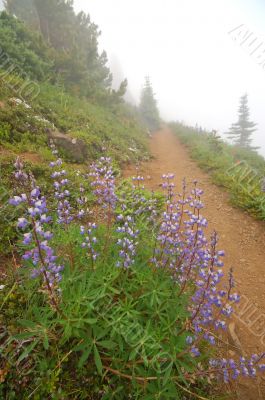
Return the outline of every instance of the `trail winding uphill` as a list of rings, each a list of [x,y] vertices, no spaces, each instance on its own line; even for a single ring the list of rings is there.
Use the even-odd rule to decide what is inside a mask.
[[[204,190],[203,202],[205,206],[202,213],[208,220],[209,224],[208,233],[215,229],[219,235],[219,248],[226,251],[225,263],[226,273],[232,266],[239,293],[242,299],[234,319],[236,336],[232,334],[231,341],[236,346],[238,337],[244,350],[247,354],[254,353],[260,353],[265,351],[265,223],[256,221],[244,212],[231,206],[229,202],[229,195],[223,190],[213,184],[209,175],[203,172],[190,158],[184,146],[178,140],[168,127],[154,133],[150,141],[150,149],[153,156],[152,160],[141,165],[141,174],[146,177],[145,186],[151,189],[160,190],[161,178],[162,173],[174,172],[177,189],[181,192],[181,183],[184,176],[189,184],[195,179],[199,181],[198,186]],[[249,382],[238,384],[236,398],[241,399],[265,399],[265,387],[264,380],[260,378],[258,385],[253,385]],[[124,177],[135,176],[135,168],[131,166],[124,171]],[[234,348],[226,349],[233,356]]]

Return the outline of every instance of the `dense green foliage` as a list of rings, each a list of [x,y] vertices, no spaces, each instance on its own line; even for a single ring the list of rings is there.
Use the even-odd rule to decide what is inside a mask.
[[[159,111],[158,112],[157,104],[153,90],[149,77],[146,77],[145,84],[142,90],[139,109],[143,120],[152,132],[153,131],[159,128],[160,124]]]
[[[6,36],[4,49],[6,53],[16,61],[20,62],[25,72],[29,69],[33,77],[39,79],[48,79],[53,83],[59,83],[63,84],[74,93],[104,102],[119,102],[126,88],[126,81],[122,82],[120,90],[116,92],[111,89],[112,76],[107,65],[107,56],[105,50],[100,54],[98,48],[98,38],[100,34],[97,26],[91,22],[89,15],[82,12],[75,14],[72,1],[66,1],[52,0],[48,1],[30,0],[24,1],[8,0],[5,5],[8,12],[22,20],[25,24],[19,23],[12,17],[8,17],[3,12],[0,25],[0,31]],[[13,44],[15,39],[19,39],[15,47]]]
[[[144,177],[133,177],[133,185],[128,181],[116,183],[117,171],[110,157],[102,157],[85,172],[68,175],[61,158],[54,158],[49,164],[51,175],[45,182],[52,184],[44,191],[42,186],[38,186],[28,166],[16,158],[12,196],[7,203],[16,210],[18,243],[13,245],[13,260],[7,264],[0,288],[0,350],[0,397],[8,399],[77,399],[105,400],[142,399],[177,400],[214,397],[208,384],[221,377],[226,383],[240,376],[254,376],[265,367],[262,361],[265,356],[253,354],[249,360],[215,359],[219,342],[225,343],[223,335],[239,297],[235,292],[232,271],[228,274],[228,281],[222,282],[223,251],[218,249],[218,238],[215,231],[208,242],[204,232],[208,224],[202,213],[201,191],[195,181],[190,189],[183,181],[183,194],[174,194],[173,173],[162,176],[165,194],[150,193],[143,188]],[[53,157],[58,151],[52,146]]]
[[[176,133],[184,144],[188,146],[191,156],[196,160],[201,167],[211,174],[213,181],[217,184],[226,188],[231,195],[231,199],[232,203],[246,210],[253,215],[260,219],[265,219],[265,194],[262,190],[262,180],[265,174],[265,159],[254,151],[248,149],[244,149],[239,146],[228,145],[213,133],[201,132],[193,128],[184,126],[178,123],[172,123],[172,128]]]
[[[195,359],[187,350],[186,338],[189,332],[181,328],[189,317],[188,302],[192,287],[182,296],[178,296],[180,288],[172,279],[168,271],[151,267],[149,261],[152,256],[156,233],[148,221],[149,213],[138,214],[137,228],[140,232],[137,255],[133,269],[125,270],[116,266],[119,253],[116,243],[119,237],[115,221],[110,229],[104,222],[97,229],[96,249],[100,255],[95,268],[91,259],[82,245],[83,238],[77,223],[66,226],[53,223],[53,245],[60,259],[65,263],[64,278],[60,285],[61,312],[52,309],[40,282],[28,279],[30,263],[18,270],[10,269],[4,287],[0,291],[1,322],[0,335],[2,357],[0,361],[1,376],[0,397],[12,399],[89,399],[135,399],[184,399],[193,399],[193,392],[201,394],[206,391],[206,383],[191,379],[199,361],[203,364],[207,355]],[[141,189],[133,189],[129,182],[120,183],[118,195],[126,207],[129,216],[151,198],[151,194]],[[156,210],[160,212],[165,200],[161,195],[153,196],[156,206]],[[47,200],[53,204],[53,196],[49,196]],[[75,176],[72,190],[78,183]],[[16,251],[23,252],[23,246],[19,246]]]
[[[50,60],[50,55],[49,48],[45,44],[41,37],[28,29],[25,26],[22,22],[9,15],[4,12],[0,13],[0,41],[1,45],[0,60],[0,65],[1,69],[6,70],[8,69],[10,73],[19,75],[22,79],[28,75],[30,79],[43,80],[48,78],[52,68],[52,63]]]
[[[233,140],[235,144],[242,148],[250,149],[252,148],[251,143],[252,142],[251,135],[257,129],[255,128],[256,124],[248,119],[250,115],[248,104],[248,95],[244,94],[240,99],[240,103],[238,111],[238,121],[232,125],[228,133],[229,138]]]
[[[28,399],[33,392],[33,399],[51,398],[56,399],[70,398],[75,399],[126,399],[125,394],[131,394],[133,399],[182,399],[182,391],[171,382],[171,377],[177,375],[181,385],[185,385],[185,377],[181,378],[181,367],[189,363],[188,371],[192,372],[196,364],[194,359],[186,355],[185,359],[178,358],[177,354],[186,348],[185,334],[178,336],[176,327],[181,325],[187,316],[185,298],[179,300],[177,296],[178,289],[164,271],[155,271],[146,265],[146,259],[151,256],[149,235],[142,235],[141,255],[134,270],[125,272],[115,266],[115,248],[111,248],[95,271],[90,268],[81,249],[78,227],[73,227],[66,232],[58,231],[56,241],[61,253],[68,253],[75,242],[74,251],[71,255],[71,263],[67,267],[62,288],[62,300],[65,305],[64,316],[56,316],[44,300],[43,294],[38,290],[38,285],[28,282],[21,285],[12,280],[0,293],[2,305],[7,295],[0,324],[8,330],[3,332],[5,341],[7,332],[12,335],[4,349],[5,356],[13,359],[19,367],[20,374],[12,363],[2,365],[7,377],[1,386],[0,395],[13,399]],[[24,341],[24,347],[15,355],[10,352],[9,345],[17,346]],[[145,377],[156,376],[154,381],[143,384]],[[171,353],[171,359],[161,364],[160,359]],[[125,379],[122,374],[141,378],[142,382],[135,379]],[[19,382],[24,382],[23,387]]]

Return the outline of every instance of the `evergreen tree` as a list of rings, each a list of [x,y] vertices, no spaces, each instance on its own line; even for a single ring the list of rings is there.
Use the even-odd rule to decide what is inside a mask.
[[[139,109],[144,122],[145,122],[151,131],[158,129],[160,125],[159,111],[158,110],[157,103],[151,83],[149,77],[146,77],[144,86],[142,90]]]
[[[40,23],[37,12],[36,8],[35,8],[33,0],[5,0],[4,2],[5,8],[8,13],[16,16],[21,20],[25,21],[29,27],[35,30],[40,30]]]
[[[235,144],[243,148],[257,149],[257,147],[252,147],[251,144],[252,140],[251,136],[256,129],[256,124],[249,120],[250,114],[248,104],[248,95],[244,94],[240,99],[240,103],[238,111],[238,121],[232,125],[227,133],[230,139],[234,140]]]
[[[8,13],[15,15],[18,19],[23,20],[30,29],[33,29],[39,33],[51,50],[49,59],[52,60],[54,68],[54,76],[49,80],[53,83],[60,82],[78,94],[94,99],[104,99],[104,97],[112,96],[111,83],[112,85],[112,76],[107,65],[108,61],[106,52],[100,53],[98,49],[98,39],[100,32],[97,26],[90,20],[90,16],[82,12],[76,14],[73,7],[73,0],[5,0],[5,6]],[[123,89],[117,92],[116,97],[122,96],[124,91]]]
[[[52,72],[53,64],[49,57],[50,51],[41,36],[33,30],[27,28],[24,23],[18,20],[5,12],[1,12],[0,15],[0,34],[1,58],[0,65],[2,69],[8,69],[10,73],[20,76],[21,78],[30,77],[31,79],[40,81],[47,80]]]

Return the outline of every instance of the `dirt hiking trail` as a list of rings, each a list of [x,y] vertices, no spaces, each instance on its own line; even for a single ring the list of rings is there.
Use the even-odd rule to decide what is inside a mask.
[[[189,184],[195,179],[199,181],[198,186],[205,191],[202,200],[205,206],[202,213],[209,221],[208,235],[215,229],[219,236],[219,249],[225,250],[225,272],[228,272],[229,268],[233,267],[235,279],[237,283],[237,290],[241,296],[241,301],[233,321],[235,325],[235,334],[231,331],[229,337],[230,343],[238,347],[239,351],[232,346],[226,349],[228,356],[233,357],[235,352],[240,353],[243,349],[243,354],[258,353],[265,352],[265,223],[256,221],[244,212],[231,206],[228,193],[213,184],[209,175],[202,171],[190,158],[187,150],[169,128],[164,128],[150,137],[150,149],[153,159],[140,165],[140,174],[145,177],[145,186],[150,189],[161,190],[161,175],[170,172],[175,174],[175,182],[177,190],[181,192],[181,184],[184,176]],[[265,378],[259,378],[258,384],[253,382],[249,379],[236,385],[236,395],[229,395],[229,399],[252,400],[265,399]],[[134,176],[136,171],[134,166],[129,166],[124,172],[124,177]],[[238,337],[240,343],[236,342]]]

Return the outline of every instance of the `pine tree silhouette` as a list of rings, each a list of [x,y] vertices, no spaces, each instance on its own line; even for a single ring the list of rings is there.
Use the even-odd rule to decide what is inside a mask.
[[[251,146],[252,139],[251,137],[256,128],[255,128],[257,124],[249,120],[250,113],[248,103],[248,97],[247,93],[240,97],[240,103],[238,111],[238,121],[232,125],[227,133],[228,137],[233,140],[235,144],[243,148],[253,149],[254,150],[258,148]]]

